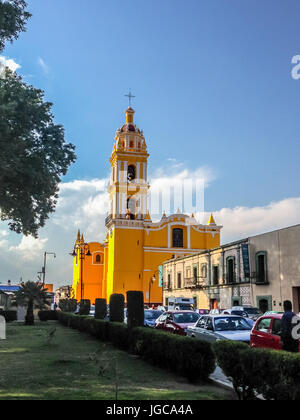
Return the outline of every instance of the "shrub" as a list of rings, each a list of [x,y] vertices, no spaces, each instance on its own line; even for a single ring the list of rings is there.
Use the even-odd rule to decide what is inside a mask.
[[[48,311],[44,310],[46,311],[40,311],[38,312],[38,316],[40,320],[40,321],[44,322],[49,321],[56,321],[57,319],[57,312],[55,311]]]
[[[129,328],[140,327],[144,326],[144,296],[143,292],[135,291],[131,291],[127,292],[127,320],[128,326]]]
[[[257,394],[262,394],[266,400],[300,400],[300,354],[296,354],[279,351],[273,351],[266,349],[252,349],[245,344],[231,341],[221,341],[214,344],[214,349],[216,353],[218,363],[226,375],[232,379],[234,388],[240,400],[254,399]]]
[[[96,299],[95,304],[95,319],[101,320],[105,319],[105,318],[107,314],[107,303],[106,299]]]
[[[74,299],[64,299],[59,301],[59,307],[61,310],[61,311],[69,313],[73,313],[76,311],[77,307],[77,301]]]
[[[300,354],[290,353],[282,351],[267,351],[264,357],[263,386],[257,390],[263,395],[265,399],[282,400],[300,400]]]
[[[232,379],[233,386],[238,396],[239,400],[251,400],[255,398],[255,390],[261,386],[263,364],[262,360],[246,343],[230,341],[219,341],[214,344],[214,348],[217,358],[218,364],[225,374],[227,376]]]
[[[124,321],[124,316],[125,300],[123,295],[121,294],[112,294],[110,298],[110,322],[114,322],[123,323]]]
[[[127,351],[129,350],[131,345],[131,341],[127,325],[123,323],[109,323],[108,325],[107,334],[108,332],[107,338],[114,346],[122,350]]]
[[[207,380],[210,374],[214,372],[215,368],[215,356],[209,343],[191,338],[168,333],[151,329],[141,328],[136,328],[133,332],[133,342],[135,343],[137,353],[145,360],[155,365],[169,370],[185,377],[192,382],[200,380]]]
[[[5,310],[0,310],[0,316],[2,316],[6,319],[5,320],[7,323],[17,321],[17,311],[9,310],[3,311]]]
[[[90,300],[81,300],[80,302],[79,315],[84,316],[88,316],[90,314],[91,304]]]

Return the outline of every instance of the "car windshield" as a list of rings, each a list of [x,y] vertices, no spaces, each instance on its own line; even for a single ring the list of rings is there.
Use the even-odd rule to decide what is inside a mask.
[[[260,314],[260,311],[256,308],[244,308],[244,311],[249,315],[256,315]]]
[[[215,331],[248,331],[252,329],[250,325],[248,324],[244,318],[240,317],[226,317],[222,318],[219,318],[215,319]]]
[[[174,322],[178,324],[194,324],[198,321],[199,317],[200,316],[193,312],[189,312],[191,313],[175,313],[174,316]]]
[[[150,311],[145,311],[145,319],[148,320],[155,320],[159,318],[162,314],[164,312],[160,311],[152,310]]]
[[[231,312],[232,315],[243,316],[244,313],[241,311],[235,310]]]
[[[192,305],[190,304],[181,304],[183,303],[176,305],[182,310],[188,310],[192,309]]]

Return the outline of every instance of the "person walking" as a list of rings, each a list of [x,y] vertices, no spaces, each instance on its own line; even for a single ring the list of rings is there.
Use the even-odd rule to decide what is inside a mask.
[[[282,318],[281,332],[282,350],[288,351],[289,352],[298,353],[299,349],[299,340],[295,340],[292,335],[292,331],[294,326],[292,322],[294,317],[296,316],[294,312],[293,313],[293,309],[291,301],[285,301],[284,304],[284,314]]]

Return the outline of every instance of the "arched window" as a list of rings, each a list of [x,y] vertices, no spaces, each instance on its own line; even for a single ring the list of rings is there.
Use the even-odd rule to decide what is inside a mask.
[[[129,165],[128,168],[128,181],[130,182],[134,180],[135,180],[136,176],[136,170],[134,165]]]
[[[127,201],[127,208],[130,212],[130,215],[131,219],[135,219],[136,207],[136,202],[133,198],[129,198]]]
[[[95,262],[96,264],[100,264],[101,262],[101,257],[98,253],[96,256]]]
[[[183,229],[176,228],[178,229],[173,229],[173,247],[176,248],[183,248]]]

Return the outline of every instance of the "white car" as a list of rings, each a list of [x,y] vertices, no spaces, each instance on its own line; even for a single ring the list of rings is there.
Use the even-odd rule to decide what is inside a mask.
[[[220,315],[214,316],[209,315],[205,316],[202,316],[194,326],[187,328],[187,336],[212,343],[221,340],[230,340],[250,343],[250,336],[252,328],[245,318],[240,316],[228,315]]]

